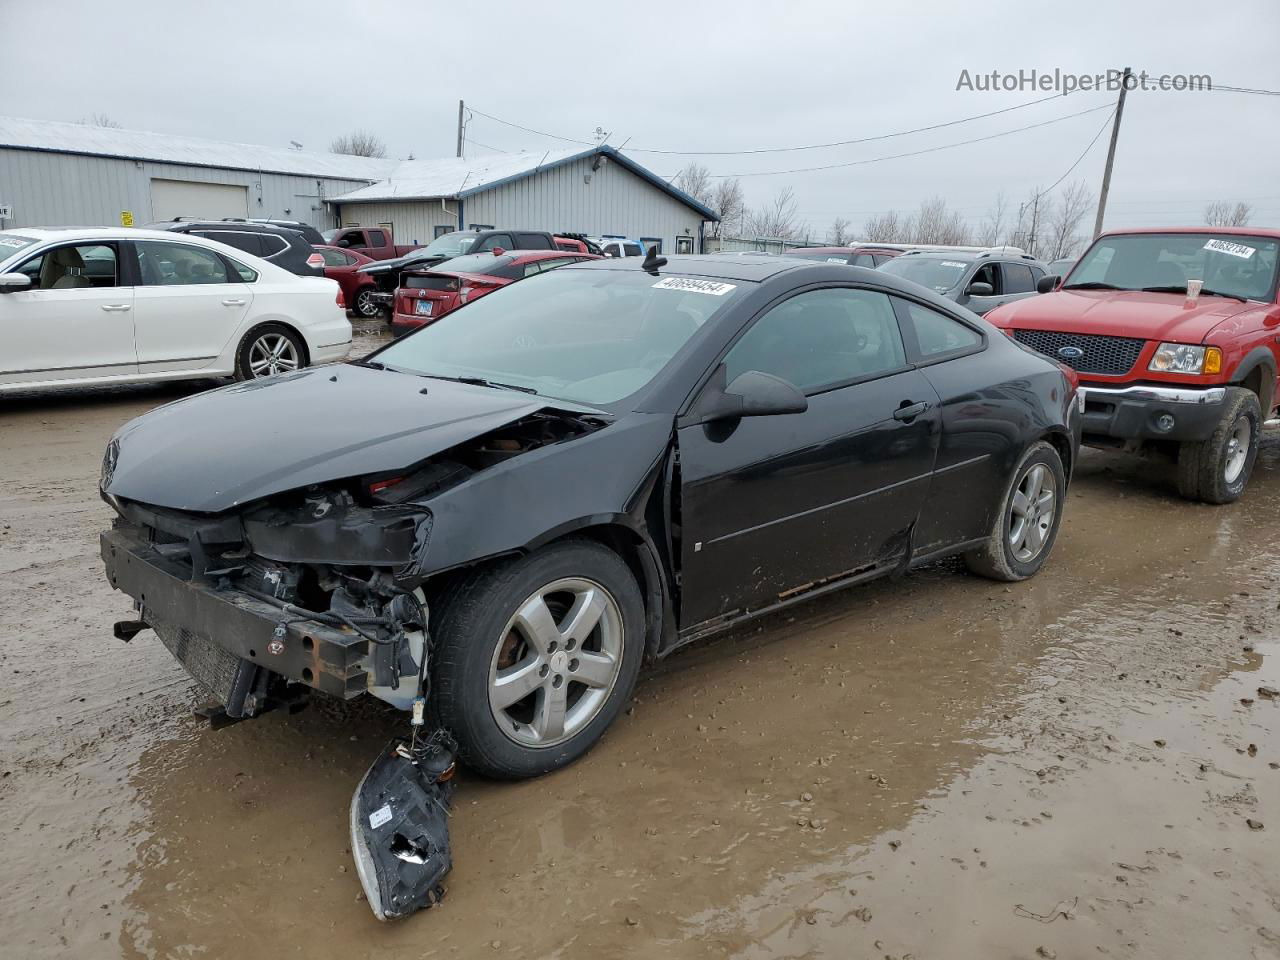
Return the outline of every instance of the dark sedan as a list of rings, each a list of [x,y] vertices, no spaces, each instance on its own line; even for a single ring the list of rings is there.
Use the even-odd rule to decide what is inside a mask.
[[[880,271],[780,258],[653,255],[572,265],[500,289],[360,361],[231,386],[164,406],[122,427],[107,449],[101,489],[119,516],[101,540],[109,580],[138,601],[141,625],[149,625],[234,716],[253,715],[305,685],[345,699],[369,692],[406,710],[423,693],[429,719],[455,735],[463,759],[483,774],[511,778],[545,774],[579,757],[601,736],[628,699],[643,661],[694,639],[806,598],[958,553],[981,575],[1014,581],[1036,574],[1053,547],[1080,438],[1076,390],[1065,369],[1019,346],[956,304]]]

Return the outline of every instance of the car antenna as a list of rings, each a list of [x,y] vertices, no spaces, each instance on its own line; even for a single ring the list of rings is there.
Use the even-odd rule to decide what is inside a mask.
[[[655,245],[649,247],[641,267],[646,271],[656,276],[660,267],[665,266],[668,262],[667,258],[663,257],[659,254],[657,246]]]

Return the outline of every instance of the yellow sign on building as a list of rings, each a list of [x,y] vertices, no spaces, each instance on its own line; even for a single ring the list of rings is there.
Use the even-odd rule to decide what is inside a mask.
[[[132,227],[134,224],[134,220],[132,212],[127,210],[121,212],[120,217],[121,225],[125,227]]]

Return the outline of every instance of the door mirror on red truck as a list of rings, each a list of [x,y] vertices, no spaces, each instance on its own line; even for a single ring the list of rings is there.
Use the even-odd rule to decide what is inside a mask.
[[[1038,293],[1042,294],[1054,291],[1061,280],[1061,277],[1056,275],[1048,275],[1040,278],[1037,282],[1036,289]]]
[[[344,248],[347,248],[351,246],[351,243],[349,239],[344,238],[336,241],[336,246]]]

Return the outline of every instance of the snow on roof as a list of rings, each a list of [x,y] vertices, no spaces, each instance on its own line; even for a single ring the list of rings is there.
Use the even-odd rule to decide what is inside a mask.
[[[528,176],[540,168],[554,166],[591,153],[579,148],[558,151],[487,155],[483,157],[401,161],[385,180],[332,199],[336,202],[361,202],[415,199],[452,198],[473,193],[502,181]]]
[[[0,116],[0,148],[6,147],[103,156],[208,167],[258,171],[351,180],[376,181],[390,175],[398,161],[236,143],[200,138],[96,126],[87,124]]]
[[[494,155],[475,158],[456,158],[400,161],[386,179],[340,196],[329,198],[329,202],[343,203],[464,198],[505,183],[597,154],[607,157],[699,212],[704,219],[718,220],[716,212],[612,147],[602,145],[595,148]]]

